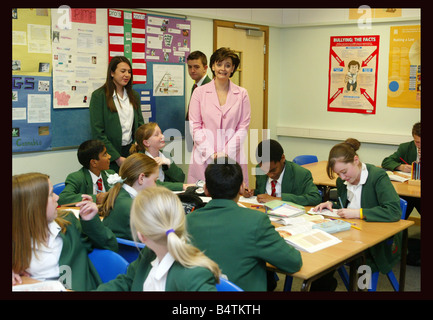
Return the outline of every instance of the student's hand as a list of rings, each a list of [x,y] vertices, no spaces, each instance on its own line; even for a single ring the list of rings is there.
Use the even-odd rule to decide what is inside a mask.
[[[115,160],[116,164],[120,167],[122,163],[123,163],[126,158],[124,157],[119,157],[119,158]]]
[[[340,217],[349,219],[354,218],[360,219],[360,210],[358,209],[354,209],[344,208],[338,210],[337,213]]]
[[[257,201],[260,203],[265,203],[274,200],[280,200],[283,198],[279,197],[272,197],[272,196],[265,193],[266,194],[263,194],[257,195]]]
[[[75,205],[80,208],[79,214],[80,214],[82,220],[88,221],[94,218],[94,217],[98,212],[98,208],[96,204],[92,200],[91,196],[83,194],[82,196],[83,200]]]
[[[217,152],[213,154],[213,159],[215,159],[221,157],[227,157],[227,155],[223,152]]]
[[[244,190],[243,197],[248,198],[254,195],[254,189],[249,189],[245,188]]]
[[[21,276],[25,276],[30,277],[30,274],[26,272],[25,271],[20,274],[14,273],[12,270],[12,285],[15,285],[22,284],[22,281]]]
[[[105,199],[108,195],[108,192],[102,192],[97,194],[96,195],[96,204],[98,204],[99,205],[103,203]]]
[[[410,173],[411,171],[411,167],[412,169],[411,165],[406,164],[402,164],[396,168],[396,170],[405,172]]]
[[[154,159],[157,163],[159,167],[160,166],[165,165],[170,166],[171,162],[168,158],[156,157],[152,159]]]
[[[328,201],[321,203],[314,208],[313,207],[313,211],[317,212],[317,211],[321,212],[323,209],[327,209],[331,211],[332,211],[332,202]]]

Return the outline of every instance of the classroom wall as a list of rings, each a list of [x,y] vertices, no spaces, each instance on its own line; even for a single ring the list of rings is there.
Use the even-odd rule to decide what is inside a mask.
[[[290,11],[284,8],[283,11],[272,10],[267,13],[281,15],[280,20],[274,18],[275,22],[282,21],[286,25],[296,22],[296,27],[281,27],[280,23],[276,26],[270,27],[269,42],[269,65],[268,126],[271,130],[271,137],[280,141],[284,148],[287,158],[291,159],[299,154],[315,153],[322,160],[326,160],[330,149],[339,140],[327,140],[314,138],[292,137],[277,134],[277,127],[284,133],[284,128],[321,128],[327,130],[339,130],[343,133],[352,131],[383,134],[390,133],[400,139],[404,137],[411,138],[410,134],[413,123],[420,120],[420,109],[386,108],[386,93],[388,69],[389,26],[421,23],[419,21],[383,22],[373,25],[373,29],[363,34],[354,24],[346,25],[340,21],[338,25],[328,25],[332,16],[330,11],[325,16],[328,20],[320,27],[311,25],[310,21],[319,21],[312,16],[313,11]],[[378,101],[376,115],[368,115],[328,112],[326,110],[328,84],[329,50],[329,36],[367,34],[380,34],[378,89]],[[76,155],[76,149],[18,154],[12,155],[12,174],[36,171],[49,174],[53,183],[64,182],[67,174],[80,168]],[[211,16],[204,17],[188,16],[191,21],[191,50],[200,50],[207,54],[209,59],[213,51],[213,22]],[[369,143],[363,143],[359,153],[363,161],[379,165],[383,158],[396,150],[396,145]],[[188,93],[193,83],[186,71],[186,89]],[[243,14],[241,20],[260,23],[252,20],[255,14],[247,15]],[[189,159],[190,155],[183,146],[183,159]],[[337,18],[341,20],[345,17],[341,10],[337,10]],[[230,11],[224,16],[215,16],[219,19],[241,11]],[[182,169],[187,173],[187,164],[182,164]],[[186,94],[186,103],[189,103],[189,94]]]
[[[347,25],[313,26],[280,29],[275,41],[280,43],[280,68],[283,72],[276,73],[275,77],[280,80],[279,95],[280,99],[278,105],[270,108],[269,116],[269,128],[276,128],[271,131],[272,137],[278,139],[282,144],[289,159],[301,154],[316,154],[320,160],[326,160],[330,149],[337,143],[349,137],[358,138],[362,144],[359,153],[363,161],[380,165],[383,158],[396,150],[399,143],[411,140],[411,132],[413,124],[421,119],[420,109],[400,108],[387,108],[388,67],[390,28],[392,26],[419,24],[419,21],[412,22],[406,21],[373,24],[371,29],[365,30],[359,29],[356,24]],[[372,115],[353,113],[327,112],[329,56],[330,37],[341,35],[380,35],[376,114]],[[337,137],[334,141],[320,138],[310,138],[310,131],[323,130],[323,136]]]

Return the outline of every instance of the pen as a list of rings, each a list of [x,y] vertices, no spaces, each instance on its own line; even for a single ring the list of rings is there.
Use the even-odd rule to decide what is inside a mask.
[[[338,197],[340,204],[341,208],[344,208],[341,198],[342,197]]]

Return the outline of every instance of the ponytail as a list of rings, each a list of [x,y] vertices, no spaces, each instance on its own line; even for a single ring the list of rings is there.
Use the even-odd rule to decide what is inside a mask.
[[[190,268],[198,266],[209,269],[214,275],[218,283],[221,272],[218,265],[197,248],[189,243],[189,236],[186,230],[185,214],[182,204],[177,196],[167,189],[163,187],[150,187],[140,192],[134,200],[131,210],[130,224],[133,237],[137,242],[137,232],[159,244],[166,245],[169,252],[175,260],[185,267]]]
[[[106,197],[99,210],[99,216],[107,217],[114,206],[115,201],[119,193],[123,183],[124,183],[132,187],[132,186],[142,172],[147,177],[158,170],[158,165],[155,160],[144,154],[140,153],[136,153],[127,157],[119,169],[120,181],[114,184],[114,185],[108,192],[108,196]]]

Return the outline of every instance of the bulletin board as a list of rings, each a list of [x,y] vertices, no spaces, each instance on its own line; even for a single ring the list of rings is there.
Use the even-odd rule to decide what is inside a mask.
[[[54,148],[64,148],[75,147],[92,137],[91,132],[88,106],[90,102],[91,93],[105,82],[106,73],[109,57],[109,25],[107,21],[109,9],[66,9],[62,6],[58,9],[16,9],[12,11],[13,20],[13,83],[16,89],[13,93],[13,118],[20,126],[35,127],[28,123],[28,112],[18,108],[28,108],[29,97],[34,111],[37,104],[41,110],[48,100],[45,96],[37,100],[34,92],[26,91],[30,86],[34,89],[42,88],[46,91],[37,94],[50,95],[48,112],[43,116],[37,132],[20,129],[13,129],[13,142],[16,142],[16,134],[27,134],[29,141],[37,137],[43,136],[44,143],[33,143],[32,148],[15,148],[12,152],[52,150]],[[134,82],[133,87],[140,95],[142,112],[145,122],[156,121],[163,131],[170,128],[176,129],[184,137],[185,87],[185,57],[190,53],[190,21],[177,18],[148,15],[139,12],[135,17],[141,20],[146,29],[142,36],[135,36],[133,32],[139,30],[131,26],[131,47],[126,46],[118,55],[127,55],[130,48],[134,73]],[[175,71],[161,76],[156,86],[167,85],[166,90],[155,91],[154,75],[164,68]],[[62,51],[62,41],[70,41],[70,55]],[[138,42],[143,52],[132,52]],[[39,81],[45,83],[40,88]],[[124,44],[129,44],[124,37]]]

